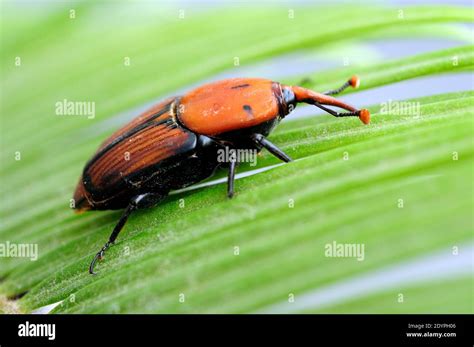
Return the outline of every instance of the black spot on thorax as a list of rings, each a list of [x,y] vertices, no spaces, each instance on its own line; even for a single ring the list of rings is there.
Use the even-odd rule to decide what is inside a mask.
[[[240,84],[242,85],[237,85],[230,88],[232,89],[236,89],[249,87],[251,85],[249,84]]]
[[[243,109],[249,116],[253,118],[254,117],[253,112],[253,111],[250,105],[243,105]]]

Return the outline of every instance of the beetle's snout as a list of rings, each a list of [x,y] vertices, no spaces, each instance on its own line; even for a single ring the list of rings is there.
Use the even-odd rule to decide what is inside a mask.
[[[339,90],[330,91],[322,94],[299,86],[288,87],[292,90],[296,102],[301,102],[314,105],[323,110],[336,117],[352,117],[357,116],[365,124],[370,124],[370,112],[366,109],[360,110],[346,103],[331,96],[331,94],[338,93]],[[359,80],[355,75],[339,89],[349,86],[357,87],[359,83]],[[335,111],[325,106],[334,106],[349,111],[344,113]]]

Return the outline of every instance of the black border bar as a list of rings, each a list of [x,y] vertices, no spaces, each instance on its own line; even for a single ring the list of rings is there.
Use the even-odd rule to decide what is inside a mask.
[[[253,344],[259,338],[268,343],[273,340],[278,342],[293,341],[295,345],[305,344],[326,345],[371,343],[375,342],[381,345],[412,345],[473,346],[473,334],[474,328],[473,315],[377,315],[319,315],[0,315],[0,347],[31,345],[62,345],[105,346],[115,343],[123,345],[128,341],[134,345],[163,344],[174,340],[180,344],[187,338],[192,343],[216,341],[222,346],[236,342]],[[46,337],[19,336],[19,325],[28,322],[30,327],[34,324],[55,324],[55,340],[50,340]],[[423,336],[416,336],[412,333],[428,334]]]

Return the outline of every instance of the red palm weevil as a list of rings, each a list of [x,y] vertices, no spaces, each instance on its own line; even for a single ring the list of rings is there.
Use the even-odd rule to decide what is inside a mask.
[[[217,160],[217,150],[227,146],[233,149],[251,149],[258,152],[264,148],[283,162],[290,162],[291,158],[266,138],[276,125],[295,108],[296,104],[301,102],[313,105],[336,117],[356,116],[367,125],[370,120],[369,110],[363,109],[359,110],[331,96],[339,93],[350,86],[357,88],[360,79],[354,76],[337,89],[321,93],[297,86],[287,86],[270,80],[257,78],[240,78],[228,79],[204,85],[180,97],[171,97],[155,105],[114,133],[103,143],[85,166],[74,194],[75,207],[78,211],[120,209],[124,211],[106,243],[94,257],[88,270],[93,275],[96,262],[115,241],[131,213],[135,210],[155,206],[173,190],[184,188],[212,176],[218,167],[228,166],[227,197],[233,197],[236,162],[222,163]],[[341,113],[334,111],[326,106],[334,106],[349,111]]]

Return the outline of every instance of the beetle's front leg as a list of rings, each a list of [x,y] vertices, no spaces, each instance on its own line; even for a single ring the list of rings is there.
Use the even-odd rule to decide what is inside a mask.
[[[261,146],[265,148],[272,154],[281,160],[285,162],[289,162],[292,161],[291,157],[290,157],[279,148],[263,136],[264,135],[258,134],[252,134],[251,138],[256,144]]]

